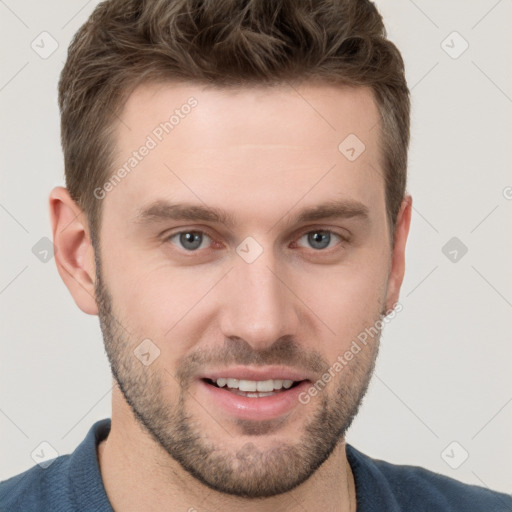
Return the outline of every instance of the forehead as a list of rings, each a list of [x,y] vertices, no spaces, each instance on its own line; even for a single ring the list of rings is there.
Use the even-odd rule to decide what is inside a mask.
[[[223,88],[187,83],[146,83],[136,88],[126,101],[117,132],[125,141],[135,145],[139,140],[140,132],[151,133],[162,123],[171,120],[173,137],[179,137],[181,132],[186,132],[185,124],[190,126],[198,136],[202,136],[201,146],[214,144],[220,140],[225,143],[225,137],[229,136],[233,144],[263,144],[267,147],[287,145],[295,141],[304,149],[308,138],[310,147],[320,141],[330,145],[340,139],[347,130],[370,142],[372,134],[368,133],[378,120],[378,113],[372,90],[367,87],[336,86],[317,83],[306,83],[301,85],[283,84],[272,86],[235,87]],[[182,137],[179,144],[193,147],[197,145],[193,139]],[[286,133],[280,129],[287,126]],[[188,119],[187,123],[182,123],[183,119]]]
[[[192,84],[164,83],[140,85],[128,98],[116,128],[116,157],[113,173],[125,169],[108,194],[104,206],[105,210],[120,211],[132,218],[148,203],[160,199],[179,200],[247,211],[247,219],[256,219],[253,214],[267,212],[270,219],[295,204],[310,206],[321,199],[354,198],[365,204],[383,204],[384,187],[380,165],[378,137],[378,111],[371,89],[312,84],[293,86],[287,84],[273,87],[215,88]]]

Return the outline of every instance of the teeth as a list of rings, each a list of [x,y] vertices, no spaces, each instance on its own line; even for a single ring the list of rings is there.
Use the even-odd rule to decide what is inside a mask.
[[[237,389],[246,392],[256,392],[262,393],[271,392],[274,390],[278,390],[283,388],[288,389],[292,386],[294,381],[278,379],[273,380],[271,379],[263,381],[258,381],[228,378],[219,378],[215,381],[218,387],[223,387],[227,385],[228,388]]]
[[[239,386],[239,381],[238,379],[228,378],[227,380],[226,378],[227,384],[227,386],[231,388],[238,388]],[[223,387],[219,384],[219,380],[225,380],[223,379],[218,379],[216,384],[220,386],[218,387]]]
[[[257,389],[257,382],[255,381],[243,380],[239,380],[238,390],[239,388],[241,392],[242,391],[251,392],[255,392]]]
[[[265,381],[257,381],[256,383],[256,387],[257,391],[262,392],[269,392],[273,391],[274,387],[274,381],[272,380],[267,380]]]

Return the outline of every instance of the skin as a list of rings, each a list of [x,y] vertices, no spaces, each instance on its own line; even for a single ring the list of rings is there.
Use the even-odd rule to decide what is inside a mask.
[[[80,309],[99,317],[114,378],[111,433],[97,451],[106,492],[115,510],[210,510],[285,511],[306,510],[355,511],[355,485],[345,450],[345,434],[367,388],[378,351],[377,335],[307,404],[298,403],[274,421],[242,420],[213,403],[198,381],[204,370],[224,369],[238,363],[252,369],[271,365],[303,370],[314,383],[365,329],[372,326],[397,303],[405,268],[404,255],[411,214],[411,197],[405,195],[393,235],[388,223],[378,140],[378,111],[370,89],[304,84],[299,87],[245,88],[235,91],[172,83],[142,85],[130,95],[116,129],[116,170],[168,115],[194,95],[199,104],[125,178],[101,199],[102,221],[99,236],[101,247],[95,253],[85,216],[63,187],[55,187],[49,198],[58,271]],[[158,199],[219,207],[234,216],[233,226],[210,221],[160,219],[153,222],[139,222],[138,211]],[[366,208],[368,216],[317,220],[298,224],[293,219],[304,208],[339,199],[356,202]],[[366,150],[352,163],[337,148],[350,132],[365,142]],[[142,365],[132,352],[145,339],[151,339],[161,353],[149,366]],[[256,260],[248,264],[235,250],[250,235],[264,250]],[[175,233],[188,230],[206,232],[201,248],[189,252]],[[306,235],[328,230],[333,233],[326,249],[318,249]]]

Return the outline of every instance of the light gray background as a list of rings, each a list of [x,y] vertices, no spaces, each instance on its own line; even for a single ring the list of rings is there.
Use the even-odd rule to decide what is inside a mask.
[[[348,441],[367,454],[393,462],[420,465],[466,482],[512,492],[512,347],[511,343],[512,321],[512,151],[511,1],[382,0],[378,2],[391,38],[403,53],[412,95],[412,136],[409,165],[409,189],[414,199],[414,214],[407,253],[408,263],[401,299],[404,309],[385,330],[375,377],[362,409],[348,435]],[[78,309],[56,271],[54,259],[43,264],[31,250],[42,237],[50,237],[47,196],[52,186],[63,183],[56,85],[70,39],[94,8],[96,1],[26,1],[0,0],[1,67],[0,71],[1,137],[0,227],[1,231],[0,298],[1,315],[0,420],[0,480],[35,465],[30,454],[45,440],[61,454],[72,452],[95,420],[110,416],[111,381],[97,318],[85,315]],[[468,247],[468,253],[453,263],[441,250],[455,236]],[[32,40],[49,50],[50,40],[40,41],[46,30],[60,47],[44,60],[31,47]],[[464,42],[451,32],[457,31],[470,46],[458,59],[451,57]],[[462,459],[466,450],[470,457],[455,470]]]

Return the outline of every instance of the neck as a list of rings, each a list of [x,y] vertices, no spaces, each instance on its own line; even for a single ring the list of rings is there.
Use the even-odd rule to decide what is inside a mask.
[[[342,439],[327,461],[305,482],[291,491],[274,497],[255,499],[246,499],[217,492],[204,485],[189,474],[164,450],[138,422],[124,400],[114,396],[111,430],[108,437],[98,447],[98,460],[103,481],[112,508],[117,512],[127,512],[143,510],[150,512],[163,510],[199,512],[210,510],[261,512],[268,511],[278,512],[283,511],[292,512],[308,510],[321,510],[325,512],[354,512],[356,499],[354,479],[346,457],[346,445]]]

